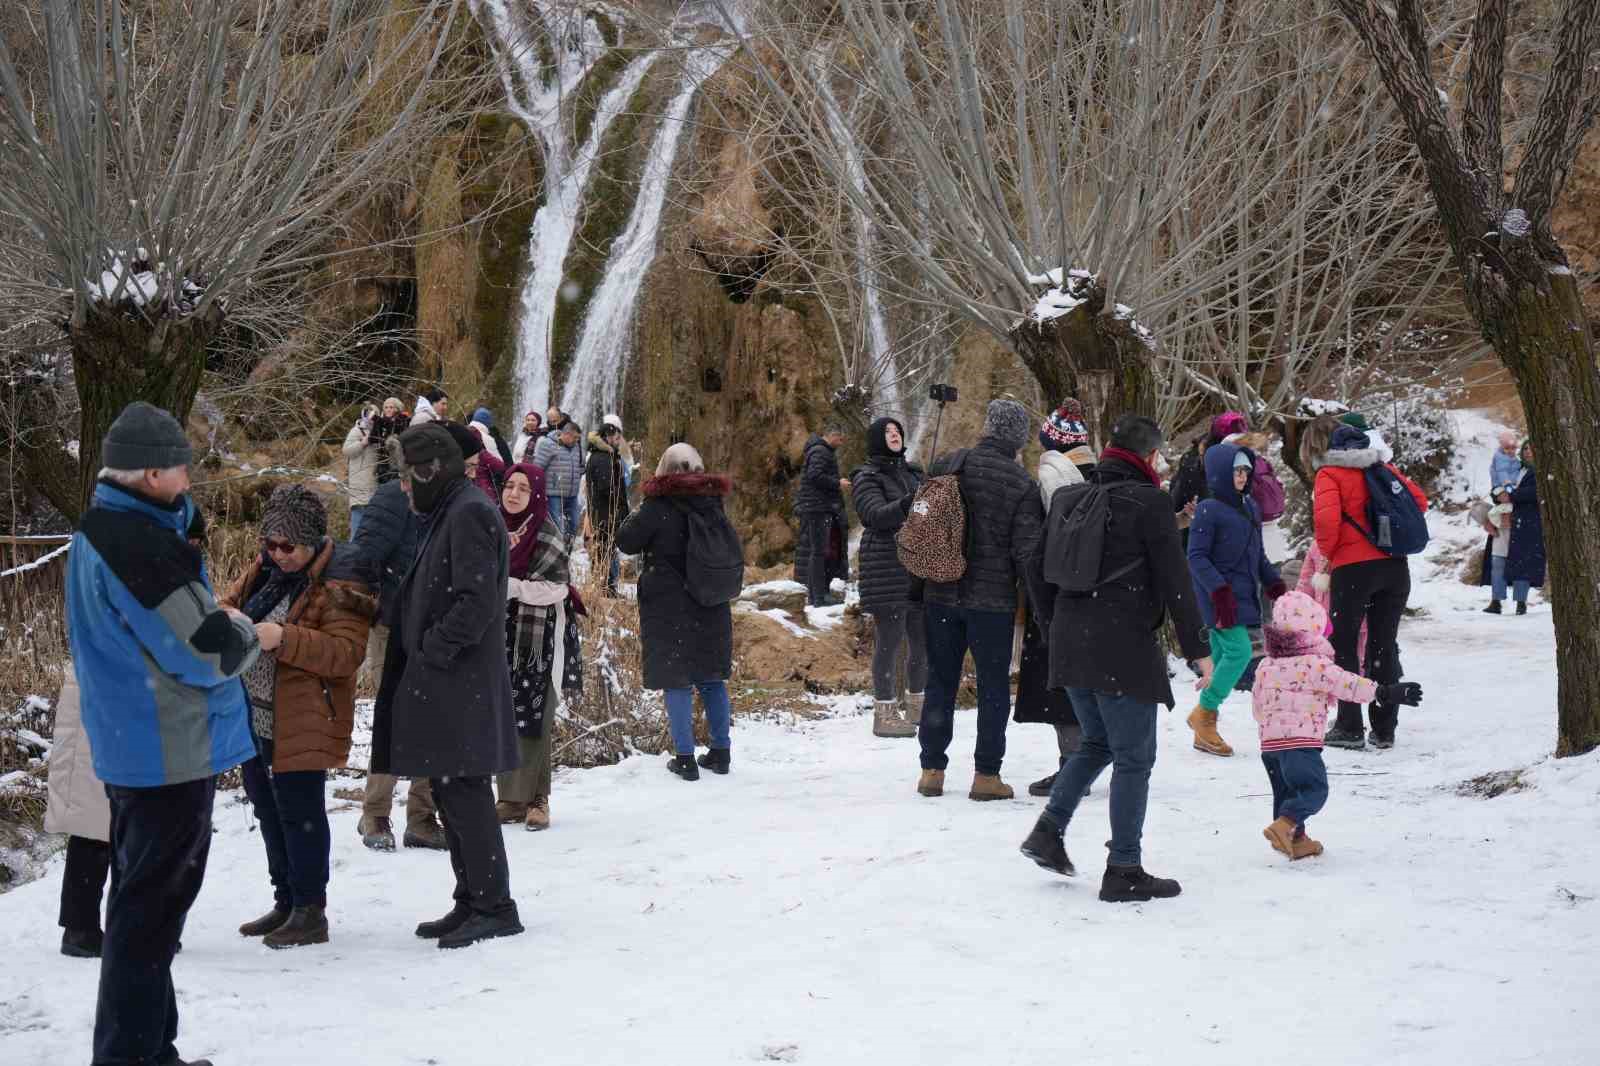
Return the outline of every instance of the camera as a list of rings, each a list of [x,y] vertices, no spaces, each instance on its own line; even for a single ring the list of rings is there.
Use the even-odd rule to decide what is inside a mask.
[[[942,404],[958,402],[958,391],[955,386],[947,384],[933,384],[930,389],[930,400]]]

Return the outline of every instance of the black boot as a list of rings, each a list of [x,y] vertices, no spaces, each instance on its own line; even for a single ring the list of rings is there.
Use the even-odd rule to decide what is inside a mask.
[[[1040,817],[1030,833],[1020,846],[1020,851],[1041,867],[1065,876],[1075,876],[1076,871],[1064,847],[1061,831],[1048,818]]]
[[[274,950],[327,943],[329,939],[329,927],[323,906],[312,905],[293,908],[288,920],[263,938],[263,943]]]
[[[420,923],[415,930],[415,936],[425,939],[438,939],[459,929],[472,915],[470,907],[464,903],[456,902],[449,913],[439,919]]]
[[[1121,866],[1108,864],[1103,877],[1099,898],[1106,902],[1138,902],[1177,897],[1182,890],[1176,880],[1155,877],[1145,872],[1141,865]]]
[[[706,753],[700,756],[697,760],[699,766],[717,774],[724,775],[730,773],[731,763],[731,750],[727,748],[709,748]]]
[[[291,912],[291,908],[275,906],[271,911],[259,918],[241,925],[238,930],[240,935],[246,937],[262,937],[276,930],[289,920]]]
[[[1518,601],[1516,607],[1516,616],[1523,616],[1527,614],[1527,605],[1526,601]]]
[[[60,948],[61,955],[77,958],[100,958],[102,954],[103,940],[103,932],[99,929],[68,929],[63,930]]]
[[[695,781],[699,779],[699,771],[693,755],[675,755],[666,765],[670,771],[687,781]]]
[[[517,910],[514,905],[501,914],[487,915],[474,912],[455,930],[440,937],[437,943],[440,949],[462,948],[484,940],[521,934],[525,930],[519,919]]]
[[[1502,604],[1500,600],[1492,599],[1489,604],[1484,610],[1483,613],[1498,615],[1502,613]]]
[[[1329,730],[1324,739],[1325,746],[1352,750],[1364,750],[1366,746],[1365,741],[1365,733],[1364,729],[1346,730],[1336,726]]]
[[[1051,793],[1056,778],[1060,770],[1030,784],[1027,789],[1029,795],[1037,797],[1048,797]]]

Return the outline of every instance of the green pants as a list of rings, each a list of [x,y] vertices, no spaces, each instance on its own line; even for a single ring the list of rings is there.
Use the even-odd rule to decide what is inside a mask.
[[[1226,629],[1210,628],[1208,632],[1213,662],[1213,674],[1211,684],[1200,694],[1200,705],[1207,710],[1217,711],[1244,673],[1251,659],[1252,649],[1248,628],[1242,624]]]

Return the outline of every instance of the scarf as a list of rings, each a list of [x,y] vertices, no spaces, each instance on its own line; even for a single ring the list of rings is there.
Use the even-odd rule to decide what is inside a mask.
[[[1101,456],[1102,461],[1114,459],[1119,460],[1133,467],[1142,474],[1155,487],[1160,488],[1160,479],[1156,472],[1144,458],[1124,449],[1113,446],[1105,448]]]
[[[514,577],[533,577],[529,570],[539,547],[540,533],[548,518],[549,503],[544,469],[534,464],[524,461],[506,469],[502,485],[513,475],[520,473],[528,480],[531,494],[528,506],[520,512],[512,513],[505,508],[503,491],[498,505],[510,537],[510,574]]]
[[[307,567],[295,573],[285,572],[272,563],[270,558],[264,558],[256,587],[241,609],[252,621],[258,623],[266,620],[280,602],[286,600],[291,604],[304,588],[308,580]]]

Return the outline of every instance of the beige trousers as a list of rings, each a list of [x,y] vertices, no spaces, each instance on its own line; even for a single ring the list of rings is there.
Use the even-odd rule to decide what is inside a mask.
[[[364,819],[390,818],[398,777],[389,774],[368,773],[363,806]],[[432,825],[436,811],[429,779],[412,779],[406,801],[406,824],[409,829]],[[389,627],[375,624],[370,629],[366,668],[381,674],[389,636]]]

